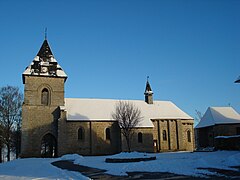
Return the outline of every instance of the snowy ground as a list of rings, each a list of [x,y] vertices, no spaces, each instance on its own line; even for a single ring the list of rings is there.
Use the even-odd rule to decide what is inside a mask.
[[[32,158],[28,158],[26,159],[19,159],[11,161],[6,163],[0,164],[0,179],[3,180],[24,180],[28,179],[35,180],[43,180],[47,179],[51,180],[60,179],[58,180],[73,179],[89,179],[79,173],[75,172],[65,171],[67,170],[62,170],[51,165],[51,162],[58,160],[56,159],[52,159]]]
[[[161,153],[157,154],[136,153],[121,153],[117,155],[113,155],[117,158],[135,157],[157,156],[157,160],[150,161],[131,163],[105,163],[105,158],[112,158],[113,156],[85,156],[85,157],[74,154],[72,155],[66,155],[60,158],[54,159],[36,159],[38,158],[21,159],[15,160],[8,163],[0,164],[0,179],[47,179],[83,179],[84,177],[80,173],[63,170],[57,168],[51,165],[51,162],[59,160],[74,160],[74,163],[86,166],[98,168],[107,170],[107,174],[108,173],[115,175],[126,175],[126,172],[142,171],[143,172],[169,172],[179,174],[195,176],[199,176],[202,174],[206,174],[211,175],[212,173],[206,170],[202,170],[196,169],[200,167],[203,168],[216,168],[221,169],[238,170],[233,168],[230,168],[230,166],[240,166],[240,151],[218,151],[214,152],[196,152],[192,153],[188,152]]]

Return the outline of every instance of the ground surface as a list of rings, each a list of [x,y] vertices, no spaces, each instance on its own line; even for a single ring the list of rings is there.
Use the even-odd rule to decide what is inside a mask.
[[[215,152],[193,152],[195,153],[185,152],[159,153],[154,154],[146,153],[139,153],[135,152],[131,153],[122,153],[111,156],[82,156],[75,154],[65,155],[59,158],[48,159],[36,158],[19,159],[6,163],[0,164],[0,179],[7,180],[21,180],[32,179],[36,180],[55,179],[61,180],[66,179],[90,179],[88,178],[97,179],[202,179],[206,178],[217,179],[240,179],[240,151],[217,151]],[[125,163],[106,163],[105,158],[133,158],[148,157],[150,156],[156,156],[156,160],[148,161]]]
[[[206,177],[207,176],[217,176],[219,171],[214,171],[211,169],[216,169],[227,170],[235,172],[240,170],[232,166],[240,166],[240,151],[217,151],[215,152],[193,152],[195,153],[187,152],[158,153],[154,154],[148,153],[139,153],[135,152],[129,153],[122,153],[111,156],[88,156],[70,155],[66,155],[61,158],[61,160],[72,160],[76,164],[89,167],[106,170],[106,173],[118,176],[126,176],[132,172],[140,172],[163,173],[167,172],[170,173],[183,175],[188,176]],[[105,160],[107,158],[128,158],[145,157],[152,156],[156,156],[156,160],[150,161],[141,162],[123,163],[106,163]]]
[[[116,180],[120,180],[127,179],[125,180],[136,179],[169,179],[174,177],[174,179],[196,179],[195,177],[194,177],[179,175],[171,173],[160,173],[138,172],[134,172],[126,173],[129,175],[125,176],[119,176],[108,174],[107,175],[106,170],[104,170],[93,168],[88,167],[74,164],[73,162],[65,160],[60,160],[62,161],[58,161],[51,163],[55,166],[62,169],[79,172],[85,176],[89,177],[91,179],[97,179]],[[197,179],[201,179],[202,178],[197,178]]]
[[[72,171],[78,172],[92,179],[121,180],[125,179],[128,180],[133,179],[137,180],[144,179],[162,179],[166,180],[175,179],[183,179],[187,180],[194,179],[192,180],[213,179],[223,179],[221,180],[228,179],[240,179],[240,171],[224,170],[212,168],[205,168],[203,169],[208,170],[212,172],[217,173],[217,175],[212,175],[204,177],[198,177],[181,175],[172,173],[162,172],[129,172],[127,176],[119,176],[108,174],[107,175],[106,170],[104,170],[88,167],[74,164],[72,161],[64,160],[60,160],[62,161],[56,161],[51,164],[59,168],[67,170]],[[235,167],[239,169],[240,169],[240,167]]]

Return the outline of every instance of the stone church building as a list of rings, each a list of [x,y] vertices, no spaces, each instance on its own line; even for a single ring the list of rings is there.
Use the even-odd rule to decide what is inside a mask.
[[[55,157],[70,153],[77,153],[83,155],[95,155],[112,154],[127,150],[125,139],[121,134],[121,130],[116,120],[112,119],[111,114],[114,112],[116,104],[120,100],[105,99],[64,98],[64,86],[67,79],[67,75],[58,63],[54,57],[47,40],[44,41],[37,55],[29,66],[25,70],[22,75],[24,87],[24,102],[22,108],[22,124],[21,157]],[[194,147],[194,139],[193,118],[184,112],[173,103],[169,101],[157,101],[153,100],[153,92],[147,80],[145,92],[145,100],[130,100],[128,101],[140,109],[143,118],[140,122],[134,129],[135,132],[131,143],[133,151],[152,152],[181,151],[193,151]]]

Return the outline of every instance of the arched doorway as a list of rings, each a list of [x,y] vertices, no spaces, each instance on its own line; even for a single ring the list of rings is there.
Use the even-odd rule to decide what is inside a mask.
[[[41,144],[41,156],[47,158],[57,157],[57,145],[56,140],[54,136],[51,134],[50,133],[46,134],[42,139]]]

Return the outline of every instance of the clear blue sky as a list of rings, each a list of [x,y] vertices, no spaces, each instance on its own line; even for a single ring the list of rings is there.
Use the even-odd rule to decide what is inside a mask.
[[[240,0],[203,0],[199,1],[185,0],[111,0],[107,1],[56,0],[26,1],[0,0],[0,7],[0,74],[1,78],[0,86],[8,85],[19,86],[23,92],[21,75],[24,70],[31,62],[36,55],[44,39],[44,28],[48,27],[48,40],[55,57],[68,75],[65,91],[66,97],[130,99],[144,99],[143,95],[147,76],[150,76],[150,81],[154,94],[154,99],[161,100],[170,100],[194,118],[196,109],[204,113],[208,106],[226,106],[230,105],[240,112],[240,84],[233,83],[240,74]]]

